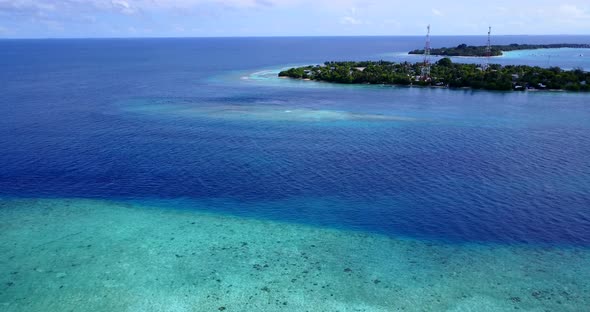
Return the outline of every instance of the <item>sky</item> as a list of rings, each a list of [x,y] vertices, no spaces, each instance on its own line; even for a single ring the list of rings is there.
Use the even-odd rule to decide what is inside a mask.
[[[467,0],[459,1],[423,0],[419,1],[377,0],[0,0],[0,38],[137,37],[214,37],[237,36],[295,36],[424,35],[427,24],[432,24],[432,35],[485,35],[490,24],[495,35],[590,34],[590,0],[569,0],[565,1],[531,0],[493,0],[487,1]]]

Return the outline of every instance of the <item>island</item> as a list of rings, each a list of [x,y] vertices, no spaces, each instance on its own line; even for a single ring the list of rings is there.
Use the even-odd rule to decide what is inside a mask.
[[[503,66],[496,64],[491,64],[484,69],[481,65],[453,63],[450,58],[444,58],[431,65],[429,76],[422,75],[423,63],[376,61],[350,62],[327,62],[322,65],[314,65],[288,69],[279,73],[280,77],[348,84],[373,84],[451,88],[465,88],[508,91],[547,90],[590,91],[590,73],[581,69],[565,70],[558,67],[545,68],[521,65],[511,65]]]
[[[492,45],[489,56],[501,56],[504,52],[520,50],[534,50],[541,49],[564,48],[590,48],[590,44],[511,44],[509,45]],[[475,57],[488,57],[487,46],[469,46],[465,44],[461,44],[456,47],[431,49],[429,54],[439,56],[452,56]],[[409,52],[409,54],[424,54],[425,50],[418,49]]]

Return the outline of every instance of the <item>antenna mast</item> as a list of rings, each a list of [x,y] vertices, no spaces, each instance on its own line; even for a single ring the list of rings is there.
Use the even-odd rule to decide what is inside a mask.
[[[421,80],[426,81],[430,79],[431,65],[430,61],[431,49],[430,29],[430,25],[427,26],[427,31],[425,47],[424,52],[424,60],[421,74],[422,74]]]
[[[489,28],[487,41],[487,45],[485,49],[485,62],[482,66],[483,71],[484,70],[487,70],[489,67],[491,57],[492,53],[491,39],[491,35],[492,27],[490,26]]]

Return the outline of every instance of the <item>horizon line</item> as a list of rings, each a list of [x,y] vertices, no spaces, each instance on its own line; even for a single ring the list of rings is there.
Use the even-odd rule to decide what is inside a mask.
[[[0,40],[71,40],[94,39],[98,40],[103,39],[214,39],[233,38],[237,39],[242,38],[333,38],[340,37],[344,38],[379,37],[424,37],[424,35],[294,35],[276,36],[272,35],[268,36],[262,35],[255,35],[251,36],[157,36],[117,37],[100,36],[92,37],[0,37]],[[549,36],[590,36],[590,34],[503,34],[505,35],[499,34],[492,37],[505,37],[528,36],[532,37]],[[479,34],[477,35],[469,34],[467,35],[431,35],[431,37],[485,37],[485,34]]]

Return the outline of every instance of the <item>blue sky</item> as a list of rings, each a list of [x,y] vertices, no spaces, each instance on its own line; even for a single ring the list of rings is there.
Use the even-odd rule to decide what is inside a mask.
[[[423,35],[427,24],[432,24],[434,35],[481,35],[487,33],[487,25],[492,25],[496,35],[530,34],[590,34],[590,1],[504,0],[477,1],[387,0],[0,0],[0,38],[93,37],[153,37],[226,36],[290,36],[361,35]]]

